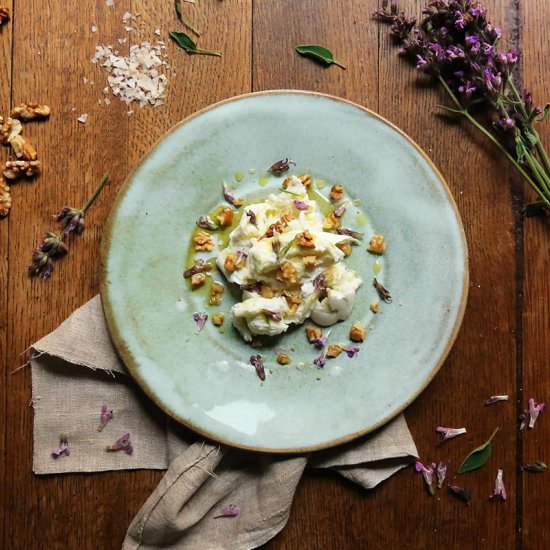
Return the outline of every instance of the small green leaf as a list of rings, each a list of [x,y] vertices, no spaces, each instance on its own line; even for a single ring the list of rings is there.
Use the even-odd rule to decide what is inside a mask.
[[[544,108],[542,114],[534,120],[539,123],[544,122],[550,112],[550,103],[547,103]]]
[[[194,41],[185,33],[181,32],[171,31],[169,34],[172,39],[182,48],[190,54],[194,54],[211,55],[221,57],[223,52],[218,51],[201,49],[197,47]]]
[[[548,208],[545,202],[541,200],[542,201],[533,202],[526,205],[522,211],[522,215],[525,217],[533,217],[548,213]]]
[[[528,141],[528,143],[532,146],[536,146],[538,142],[539,143],[540,139],[536,132],[532,131],[527,128],[524,131],[524,133]]]
[[[526,151],[526,149],[523,141],[518,135],[515,140],[516,148],[515,146],[516,152],[517,162],[522,163],[524,159]]]
[[[182,11],[182,7],[181,0],[175,0],[175,7],[178,17],[183,24],[189,28],[192,32],[198,36],[200,36],[201,35],[197,28],[194,26],[192,22],[191,22],[183,16]]]
[[[467,456],[458,469],[459,474],[475,470],[485,464],[490,457],[492,452],[492,441],[499,429],[498,427],[486,442],[474,450]]]
[[[334,60],[332,52],[328,49],[324,47],[317,45],[300,45],[295,47],[295,51],[301,55],[309,57],[327,65],[335,64],[343,69],[347,69],[342,64]]]

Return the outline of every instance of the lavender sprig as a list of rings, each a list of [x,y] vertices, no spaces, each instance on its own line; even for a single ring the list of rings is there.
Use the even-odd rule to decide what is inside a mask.
[[[60,235],[53,232],[48,232],[45,238],[37,247],[32,255],[32,262],[28,269],[29,276],[39,276],[46,281],[51,275],[54,268],[54,260],[68,253],[68,248],[64,242],[72,233],[81,234],[84,230],[84,218],[88,209],[97,197],[108,179],[108,174],[105,173],[91,196],[81,209],[77,209],[67,206],[63,207],[58,214],[54,215],[55,219],[64,223],[64,229]]]
[[[419,71],[428,75],[439,82],[452,101],[454,108],[442,107],[449,111],[464,117],[497,146],[539,196],[540,200],[527,206],[524,215],[533,215],[550,212],[550,160],[534,126],[545,119],[550,111],[550,104],[543,108],[534,105],[531,94],[517,84],[516,68],[522,53],[516,50],[501,51],[498,46],[502,36],[502,30],[488,21],[486,8],[476,0],[430,0],[423,10],[424,17],[419,23],[400,12],[397,2],[384,0],[381,9],[373,13],[374,19],[391,24],[391,33],[400,47],[399,53],[413,63]],[[474,116],[473,107],[483,105],[483,113],[488,114],[492,123],[489,127]]]

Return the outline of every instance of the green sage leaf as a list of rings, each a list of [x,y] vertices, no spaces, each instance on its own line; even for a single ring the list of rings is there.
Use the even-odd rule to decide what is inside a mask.
[[[171,31],[169,34],[172,39],[182,48],[189,54],[194,54],[211,55],[221,57],[222,53],[221,51],[209,50],[198,48],[196,44],[190,36],[185,33],[181,32]]]
[[[492,441],[499,429],[497,427],[490,438],[483,444],[475,449],[467,456],[458,469],[458,473],[465,473],[477,469],[487,462],[491,455],[492,451]]]
[[[338,66],[343,69],[346,69],[346,67],[340,63],[334,60],[332,52],[328,49],[322,46],[316,45],[300,45],[295,47],[295,51],[301,55],[309,57],[326,65],[334,64]]]
[[[197,28],[195,27],[193,23],[183,16],[182,11],[182,7],[181,0],[175,0],[175,7],[178,17],[183,24],[189,28],[192,32],[198,36],[200,36],[201,35]]]

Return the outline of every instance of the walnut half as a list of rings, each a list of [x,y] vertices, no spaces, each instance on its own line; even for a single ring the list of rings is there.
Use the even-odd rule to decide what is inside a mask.
[[[3,179],[0,183],[0,217],[4,217],[8,215],[10,211],[12,202],[10,193],[10,189],[6,182]]]
[[[37,174],[39,171],[40,162],[37,160],[17,160],[15,161],[6,161],[3,171],[3,175],[8,179],[12,179],[13,180],[23,176],[31,177]]]
[[[43,105],[35,103],[29,103],[27,104],[23,103],[18,106],[13,108],[10,114],[11,117],[15,119],[20,119],[26,121],[32,120],[40,118],[47,118],[50,114],[50,107],[46,105]]]
[[[37,159],[37,152],[35,148],[29,140],[25,138],[21,135],[18,135],[10,141],[11,146],[17,157],[17,158],[27,160],[33,160],[33,161]]]
[[[6,145],[10,143],[14,138],[20,134],[22,130],[22,126],[20,121],[9,117],[4,120],[3,117],[0,117],[0,144]]]

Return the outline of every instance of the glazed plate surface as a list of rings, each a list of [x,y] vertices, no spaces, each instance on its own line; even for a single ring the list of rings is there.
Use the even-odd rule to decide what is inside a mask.
[[[205,436],[230,445],[261,451],[292,452],[325,448],[351,440],[384,424],[410,404],[435,376],[456,337],[465,307],[468,281],[467,252],[463,229],[455,204],[442,177],[423,152],[401,131],[370,111],[340,99],[310,92],[272,91],[237,97],[207,108],[178,124],[145,156],[122,188],[112,209],[102,243],[102,301],[113,340],[127,368],[149,396],[172,417]],[[190,238],[198,217],[224,203],[220,185],[225,179],[245,200],[259,200],[280,189],[283,178],[265,174],[267,166],[287,156],[296,162],[290,173],[310,173],[325,196],[335,182],[343,185],[354,204],[348,208],[342,225],[364,232],[366,237],[345,262],[363,278],[350,319],[333,327],[330,342],[347,342],[350,325],[356,319],[367,325],[368,336],[354,359],[343,354],[319,370],[312,362],[320,353],[308,344],[301,326],[261,349],[251,349],[230,326],[229,308],[240,296],[228,290],[220,308],[207,306],[205,293],[191,291],[182,273],[189,259]],[[378,297],[372,283],[375,274],[393,296],[392,304],[381,303],[376,315],[368,307]],[[383,234],[389,246],[380,259],[367,252],[370,235]],[[258,352],[265,357],[267,379],[261,383],[248,359]],[[196,310],[211,315],[200,334],[192,317]],[[227,314],[223,333],[209,321],[216,310]],[[289,354],[292,364],[281,366],[275,361],[279,349]]]

